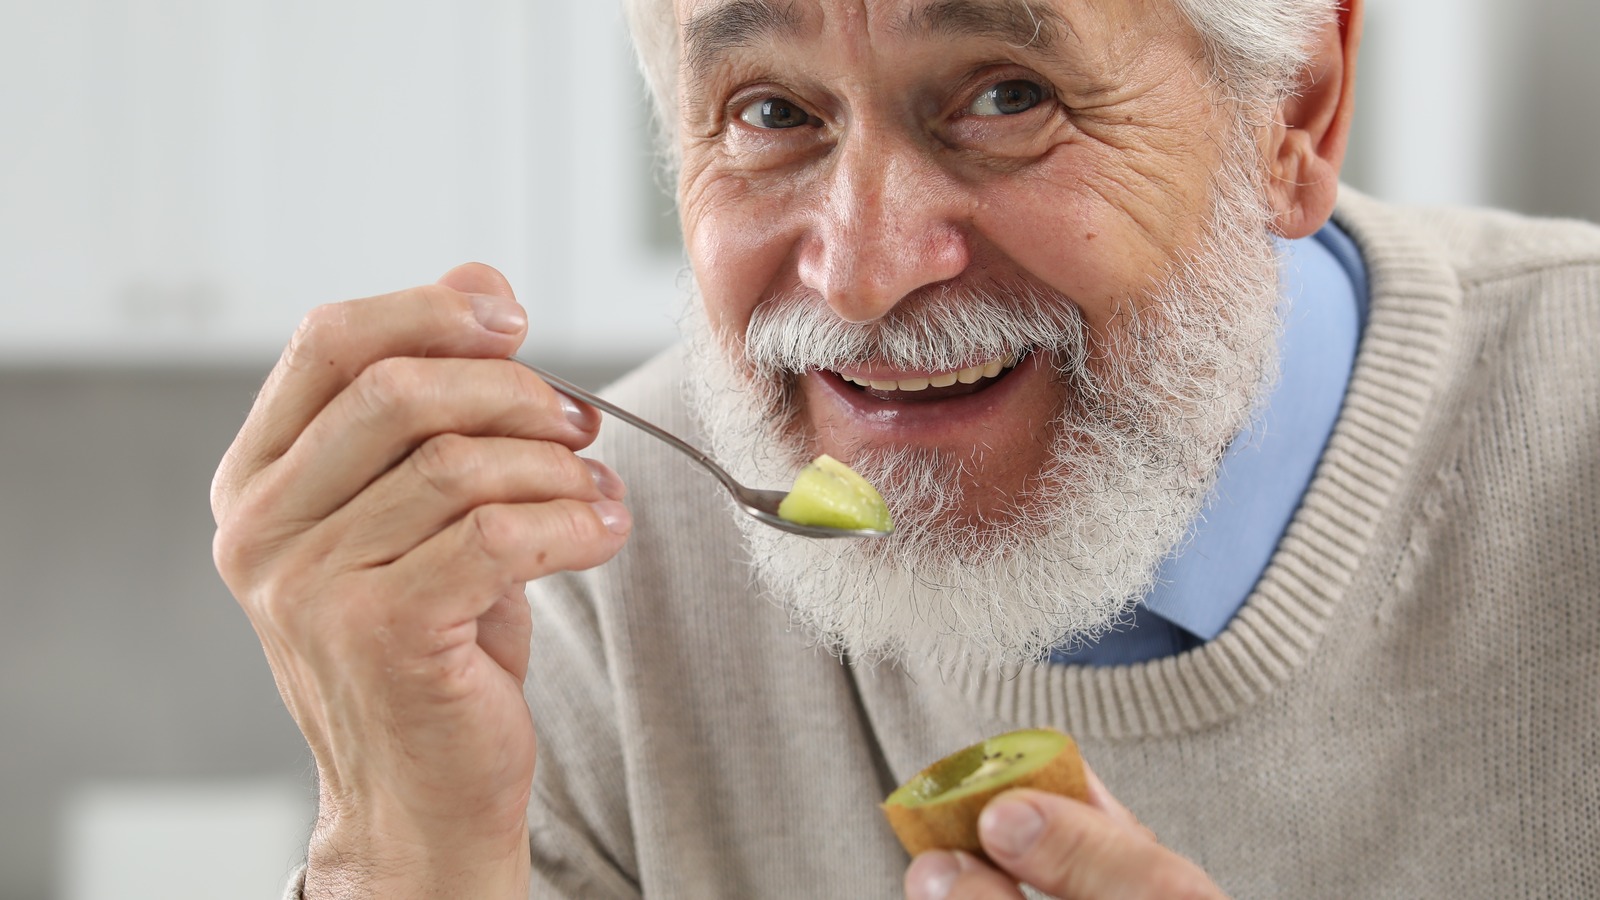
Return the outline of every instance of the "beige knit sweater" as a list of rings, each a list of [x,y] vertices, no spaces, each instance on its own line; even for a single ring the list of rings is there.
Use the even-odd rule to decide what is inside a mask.
[[[1110,789],[1162,838],[1239,897],[1600,897],[1600,229],[1481,213],[1400,211],[1347,192],[1337,217],[1362,247],[1370,270],[1373,306],[1344,410],[1311,488],[1263,578],[1225,634],[1198,650],[1153,664],[1097,669],[1043,665],[1002,674],[915,666],[856,670],[813,648],[781,610],[758,596],[718,491],[707,477],[636,431],[612,423],[597,450],[629,483],[637,531],[614,564],[535,586],[534,662],[527,689],[542,740],[532,821],[538,896],[690,898],[897,897],[906,860],[875,804],[897,783],[942,754],[1006,728],[1048,724],[1072,733]],[[618,399],[672,429],[695,433],[681,403],[677,356],[666,357],[617,386]]]
[[[1167,845],[1192,858],[1237,897],[1600,897],[1600,350],[1600,229],[1481,213],[1401,211],[1346,192],[1336,217],[1364,249],[1372,284],[1371,314],[1344,409],[1316,476],[1272,562],[1234,622],[1212,643],[1173,659],[1105,669],[1042,665],[1001,673],[923,665],[854,669],[813,648],[776,606],[758,596],[719,491],[702,472],[628,427],[610,423],[596,452],[629,483],[637,530],[618,560],[590,573],[548,579],[532,588],[536,629],[527,691],[541,739],[531,823],[537,896],[689,898],[898,897],[906,859],[875,805],[893,786],[939,756],[997,731],[1046,724],[1073,733],[1102,779]],[[680,399],[678,357],[669,354],[617,386],[615,397],[670,429],[695,434]]]

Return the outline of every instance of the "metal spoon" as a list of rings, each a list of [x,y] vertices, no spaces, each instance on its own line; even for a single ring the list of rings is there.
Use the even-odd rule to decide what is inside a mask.
[[[527,362],[513,357],[515,361],[525,366],[559,392],[604,411],[648,433],[687,455],[716,477],[730,493],[741,510],[767,525],[795,534],[818,538],[873,538],[887,536],[890,532],[871,529],[844,529],[822,526],[800,524],[781,518],[777,512],[779,504],[788,494],[784,491],[753,489],[740,483],[705,453],[665,430],[555,375]]]

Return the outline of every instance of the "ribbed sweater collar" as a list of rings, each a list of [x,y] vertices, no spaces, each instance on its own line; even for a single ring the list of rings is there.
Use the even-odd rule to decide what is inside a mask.
[[[1459,279],[1443,253],[1397,213],[1345,188],[1334,217],[1358,243],[1370,268],[1372,311],[1340,415],[1315,476],[1271,562],[1235,619],[1216,639],[1178,656],[1130,666],[1091,667],[1042,664],[998,671],[965,661],[950,662],[938,673],[911,667],[913,679],[934,678],[955,685],[981,710],[1005,722],[1056,722],[1083,738],[1127,739],[1194,731],[1219,724],[1271,694],[1305,668],[1349,594],[1351,583],[1406,476],[1436,386],[1461,297]]]

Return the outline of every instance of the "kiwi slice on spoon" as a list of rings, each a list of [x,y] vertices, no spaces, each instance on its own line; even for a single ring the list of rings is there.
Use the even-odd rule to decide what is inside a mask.
[[[800,524],[851,530],[871,530],[891,533],[893,526],[887,506],[881,495],[867,480],[843,463],[824,453],[802,469],[790,491],[779,504],[777,512],[782,519]]]
[[[1089,799],[1085,770],[1074,739],[1054,729],[1027,729],[1003,734],[963,749],[934,763],[894,791],[881,805],[892,829],[912,857],[929,849],[962,850],[983,855],[977,832],[978,815],[993,797],[1012,788],[1029,788],[1060,794],[1083,801]]]

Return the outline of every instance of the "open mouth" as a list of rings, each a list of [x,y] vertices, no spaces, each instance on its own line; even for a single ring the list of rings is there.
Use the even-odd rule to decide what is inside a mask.
[[[970,395],[986,390],[1005,378],[1028,354],[1023,351],[952,370],[925,373],[851,368],[830,373],[851,389],[881,401],[926,402]]]
[[[1053,356],[1047,349],[1020,347],[1003,355],[943,371],[920,371],[873,362],[843,366],[834,371],[812,369],[799,378],[801,413],[815,433],[820,450],[849,461],[864,449],[950,452],[962,459],[988,454],[1008,465],[1024,457],[1031,460],[1041,448],[1041,429],[1057,415],[1063,393],[1053,384]]]

